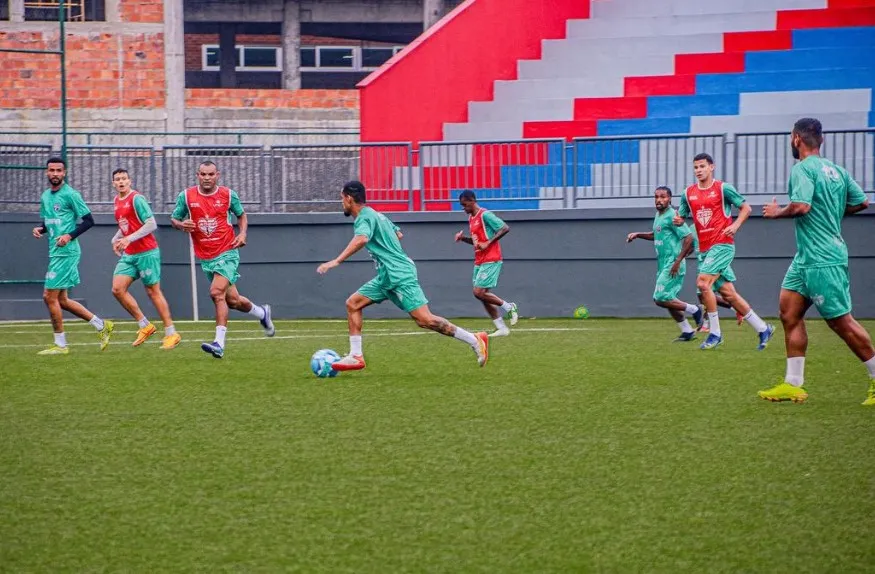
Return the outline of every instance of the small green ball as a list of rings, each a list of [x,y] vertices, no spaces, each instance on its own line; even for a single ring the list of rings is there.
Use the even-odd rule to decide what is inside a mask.
[[[576,308],[573,313],[573,317],[577,319],[585,319],[589,317],[589,311],[586,306],[581,305]]]

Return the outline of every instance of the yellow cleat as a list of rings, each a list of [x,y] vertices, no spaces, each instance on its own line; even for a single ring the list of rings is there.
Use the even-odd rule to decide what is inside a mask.
[[[864,406],[875,406],[875,379],[871,379],[867,399],[861,404]]]
[[[100,341],[100,350],[103,351],[106,349],[109,344],[112,333],[114,329],[114,323],[109,320],[104,320],[104,328],[98,332],[98,337]]]
[[[785,382],[783,382],[770,389],[757,392],[760,398],[774,402],[791,401],[795,403],[802,403],[808,398],[808,394],[803,387],[797,387]]]
[[[66,355],[70,353],[68,347],[61,347],[56,345],[52,345],[52,346],[37,353],[39,355]]]
[[[165,336],[163,339],[162,344],[160,348],[164,350],[169,350],[175,348],[181,341],[181,335],[178,333],[174,333],[173,335]]]
[[[138,330],[136,340],[132,344],[132,346],[136,347],[141,345],[154,334],[157,330],[153,324],[149,323],[147,326]]]

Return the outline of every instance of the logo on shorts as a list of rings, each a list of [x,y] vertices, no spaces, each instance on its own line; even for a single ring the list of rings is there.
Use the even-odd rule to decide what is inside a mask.
[[[45,276],[47,280],[55,279],[57,275],[56,272],[52,271],[48,271]]]
[[[198,229],[206,236],[211,236],[216,229],[218,225],[217,219],[210,217],[206,217],[198,219],[197,225]]]
[[[660,284],[658,284],[656,288],[656,291],[659,292],[663,292],[665,288],[664,285]]]
[[[123,217],[119,219],[118,223],[120,228],[124,234],[128,234],[129,227],[129,223],[127,219]]]
[[[706,265],[710,265],[714,264],[715,260],[713,256],[712,255],[708,255],[703,262]]]
[[[478,275],[478,279],[480,280],[484,280],[488,277],[487,276],[486,272],[481,271]]]
[[[816,295],[812,297],[812,302],[818,307],[824,306],[823,305],[825,301],[825,297],[822,295]]]
[[[700,208],[696,214],[696,218],[700,225],[704,227],[709,223],[712,217],[713,213],[710,208]]]

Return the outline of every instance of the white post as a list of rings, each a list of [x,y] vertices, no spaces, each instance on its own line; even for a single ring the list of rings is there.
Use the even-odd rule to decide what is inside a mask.
[[[193,310],[193,320],[198,323],[199,320],[199,315],[197,295],[197,276],[195,256],[193,241],[189,233],[190,247],[190,270],[191,290],[191,294]]]

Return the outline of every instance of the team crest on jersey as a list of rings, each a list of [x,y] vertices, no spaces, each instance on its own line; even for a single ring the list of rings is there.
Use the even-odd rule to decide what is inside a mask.
[[[659,224],[656,228],[656,232],[661,232],[662,230],[662,226],[660,225]]]
[[[60,204],[56,203],[53,206],[53,208],[55,212],[59,212],[61,211],[61,207]]]
[[[197,223],[198,228],[204,235],[209,236],[217,229],[218,223],[216,219],[211,217],[207,217],[203,218],[200,218]]]
[[[711,219],[713,214],[712,210],[709,208],[700,208],[696,214],[696,218],[700,225],[703,227],[707,226]]]
[[[127,219],[123,217],[119,219],[118,223],[120,228],[125,235],[127,235],[129,230],[129,223]]]

